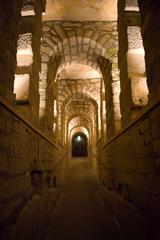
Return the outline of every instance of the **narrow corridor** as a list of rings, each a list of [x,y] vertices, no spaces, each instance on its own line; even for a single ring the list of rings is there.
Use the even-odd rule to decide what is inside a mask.
[[[118,233],[117,233],[112,216],[106,210],[103,205],[103,201],[101,197],[101,187],[98,183],[89,165],[89,162],[87,158],[73,158],[71,165],[71,170],[68,177],[60,198],[50,220],[49,225],[44,238],[46,240],[99,240],[108,239],[110,240],[119,239]]]
[[[17,0],[0,0],[0,240],[112,240],[116,239],[129,240],[160,240],[160,0]],[[70,156],[77,157],[72,159],[70,164]]]

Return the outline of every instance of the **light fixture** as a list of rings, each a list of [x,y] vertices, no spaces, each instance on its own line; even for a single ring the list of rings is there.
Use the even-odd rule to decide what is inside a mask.
[[[78,135],[77,137],[77,141],[81,141],[81,136]]]

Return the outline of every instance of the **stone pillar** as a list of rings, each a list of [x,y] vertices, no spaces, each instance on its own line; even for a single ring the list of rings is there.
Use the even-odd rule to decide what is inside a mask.
[[[111,82],[113,94],[113,107],[114,117],[115,133],[116,135],[121,129],[121,119],[120,102],[120,78],[118,69],[118,65],[117,62],[113,62],[112,65],[111,75],[112,77],[112,84]]]
[[[114,136],[120,129],[121,125],[120,120],[120,115],[119,96],[120,89],[119,82],[119,75],[116,64],[112,63],[108,60],[108,62],[106,59],[102,59],[102,63],[100,63],[100,67],[102,74],[104,82],[105,90],[106,110],[106,120],[107,130],[106,128],[107,136],[107,140]]]
[[[115,132],[115,125],[114,110],[113,93],[112,79],[111,70],[112,69],[108,69],[108,71],[106,71],[105,82],[105,91],[106,107],[106,112],[107,128],[107,140],[108,140],[112,137],[114,136]]]
[[[122,127],[123,127],[130,121],[131,117],[131,109],[132,101],[131,94],[132,96],[131,89],[131,83],[129,79],[128,78],[128,69],[127,60],[128,44],[127,27],[125,17],[125,2],[126,1],[122,0],[118,2],[118,23],[119,43],[119,48],[118,61],[120,73],[120,82],[121,88],[120,99],[120,103],[122,119]]]
[[[101,87],[100,91],[101,107],[101,137],[102,143],[104,143],[106,139],[106,108],[105,93],[105,89],[103,79],[101,79]]]
[[[40,84],[39,89],[40,97],[39,116],[39,127],[49,136],[53,138],[54,133],[53,132],[54,112],[54,101],[56,94],[58,94],[56,87],[55,87],[57,83],[54,81],[56,81],[56,77],[57,71],[59,65],[59,61],[58,59],[53,57],[49,58],[44,58],[44,56],[42,53],[42,64],[40,78]]]
[[[146,79],[146,72],[144,55],[144,51],[142,38],[140,28],[141,27],[133,25],[135,26],[128,26],[127,32],[128,34],[128,51],[127,55],[128,69],[128,77],[131,83],[132,105],[132,119],[142,112],[140,111],[144,109],[142,108],[147,105],[148,101],[148,89]]]
[[[7,0],[5,1],[1,1],[0,4],[0,19],[1,17],[0,26],[0,95],[6,98],[9,102],[13,103],[13,92],[14,78],[14,74],[16,66],[16,58],[17,42],[19,33],[19,29],[21,17],[21,14],[22,0]]]
[[[21,25],[18,43],[17,60],[17,66],[15,74],[14,90],[15,96],[15,102],[18,109],[28,118],[36,125],[38,125],[39,103],[39,75],[41,66],[40,53],[40,48],[42,28],[42,14],[43,10],[42,1],[33,0],[31,1],[24,1],[23,6],[21,12],[22,17],[21,21]]]
[[[119,35],[119,62],[121,85],[121,102],[122,124],[123,126],[127,125],[130,121],[134,119],[139,115],[140,115],[143,110],[144,106],[146,106],[148,102],[148,89],[146,81],[144,51],[142,38],[140,28],[141,25],[138,5],[136,1],[131,2],[127,1],[119,1],[119,5],[118,9],[119,11],[118,23]]]
[[[160,31],[159,27],[160,21],[160,2],[159,0],[155,0],[152,2],[149,0],[140,0],[138,1],[140,10],[141,22],[142,27],[141,28],[145,51],[146,67],[147,76],[147,80],[149,91],[149,104],[152,105],[156,103],[158,101],[160,101],[160,66]]]

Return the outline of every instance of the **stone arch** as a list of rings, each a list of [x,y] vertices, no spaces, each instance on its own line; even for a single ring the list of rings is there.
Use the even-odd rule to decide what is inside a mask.
[[[45,72],[43,69],[41,73],[43,77],[42,84],[45,88],[47,84],[47,71],[48,63],[51,65],[58,61],[59,65],[55,67],[55,72],[54,76],[56,79],[56,76],[61,70],[63,68],[69,64],[77,63],[81,63],[92,67],[96,70],[103,75],[102,70],[106,62],[110,62],[112,69],[112,80],[113,94],[115,105],[113,112],[115,111],[118,112],[116,120],[117,118],[120,123],[120,118],[119,95],[120,93],[119,80],[119,75],[117,59],[118,51],[118,42],[117,23],[109,23],[105,22],[101,23],[98,31],[96,25],[94,27],[88,26],[84,26],[81,30],[78,24],[68,27],[67,25],[73,24],[69,22],[63,24],[56,21],[53,23],[49,21],[44,23],[43,30],[42,49],[41,47],[42,59],[42,65],[45,64]],[[116,128],[120,128],[120,124],[121,123],[116,124]],[[87,23],[80,23],[80,25],[84,25]]]
[[[88,155],[88,139],[86,135],[82,132],[81,131],[79,132],[75,132],[73,136],[72,137],[72,145],[71,143],[72,149],[72,157],[87,157]]]
[[[95,97],[89,94],[83,93],[82,91],[82,93],[70,95],[67,97],[63,103],[64,108],[65,107],[72,102],[76,101],[79,102],[89,102],[94,105],[95,108],[98,108],[98,104],[96,100],[96,99],[93,98]]]
[[[83,128],[87,129],[88,133],[88,137],[90,140],[93,139],[93,123],[90,117],[91,116],[85,115],[87,114],[79,115],[76,114],[72,116],[71,115],[67,122],[68,135],[68,139],[69,141],[72,131],[76,128],[80,128],[85,127]]]
[[[72,130],[76,127],[84,126],[88,131],[89,133],[90,129],[90,125],[92,125],[92,123],[91,119],[87,116],[79,116],[75,115],[77,116],[72,116],[68,119],[67,123],[68,121],[68,133],[70,134]]]
[[[73,102],[71,98],[66,105],[65,107],[65,111],[62,112],[65,112],[61,118],[58,125],[59,129],[59,132],[64,132],[65,134],[65,136],[67,136],[68,128],[68,124],[71,119],[78,116],[82,119],[84,119],[84,116],[92,117],[90,119],[90,123],[92,122],[90,129],[92,129],[93,132],[95,132],[93,135],[96,137],[96,126],[98,125],[97,112],[97,103],[92,99],[88,98],[87,100],[86,96],[84,99],[85,103],[84,107],[83,104],[79,106],[79,102],[77,101]]]
[[[102,56],[111,60],[114,54],[113,49],[118,48],[118,42],[117,23],[101,22],[98,27],[99,30],[97,32],[97,26],[93,23],[79,23],[82,25],[86,25],[80,29],[79,25],[75,25],[71,22],[63,23],[56,21],[54,23],[47,21],[49,22],[44,23],[43,30],[43,40],[42,45],[48,47],[48,46],[52,48],[52,54],[56,55],[58,51],[58,55],[63,55],[63,50],[64,46],[71,48],[75,48],[75,46],[79,46],[80,51],[85,51],[89,50],[89,45],[97,54]],[[72,49],[70,52],[74,54],[75,50],[76,49]],[[48,55],[47,51],[45,55]]]
[[[72,35],[67,36],[68,31],[62,28],[59,23],[55,23],[53,27],[49,21],[43,28],[43,37],[41,51],[42,59],[42,63],[41,80],[47,78],[47,72],[46,74],[47,66],[48,62],[51,57],[54,58],[59,59],[61,66],[65,65],[68,63],[73,63],[78,61],[84,64],[87,64],[92,67],[99,70],[98,61],[98,57],[101,56],[105,58],[110,60],[112,63],[116,63],[117,61],[118,43],[116,25],[112,27],[110,32],[107,29],[107,25],[106,28],[102,24],[102,29],[99,33],[95,30],[91,30],[89,29],[82,34],[79,28],[72,32]],[[113,36],[111,33],[113,31]]]
[[[88,130],[84,127],[74,127],[71,132],[71,137],[72,137],[74,133],[79,132],[83,132],[88,138],[89,140],[89,134]]]

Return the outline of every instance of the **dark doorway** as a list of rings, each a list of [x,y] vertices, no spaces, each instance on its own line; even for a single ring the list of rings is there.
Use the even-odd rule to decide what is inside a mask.
[[[72,138],[72,156],[75,157],[81,156],[85,157],[88,156],[88,149],[87,151],[88,141],[86,135],[82,133],[76,133]]]

